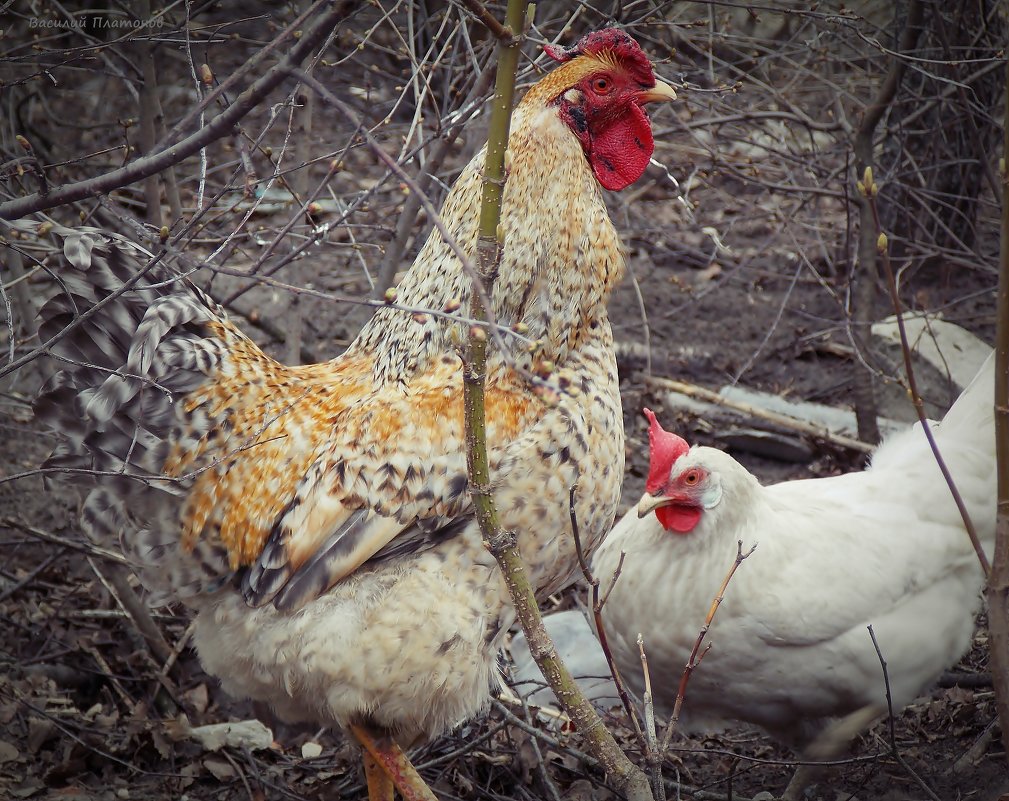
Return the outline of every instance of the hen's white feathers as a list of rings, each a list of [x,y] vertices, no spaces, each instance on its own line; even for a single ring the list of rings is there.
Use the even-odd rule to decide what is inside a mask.
[[[917,425],[888,439],[876,452],[867,470],[834,477],[787,482],[764,487],[729,455],[709,447],[694,447],[674,464],[673,477],[700,466],[721,484],[722,498],[687,535],[664,530],[653,513],[640,521],[633,511],[619,522],[594,557],[594,573],[607,583],[625,550],[624,568],[603,611],[604,621],[619,667],[634,689],[641,690],[637,635],[644,634],[657,708],[670,712],[682,670],[713,597],[736,555],[737,541],[757,549],[737,570],[707,637],[713,649],[692,676],[680,723],[690,730],[718,728],[733,720],[760,725],[788,742],[805,743],[831,718],[866,708],[887,710],[882,670],[866,626],[871,625],[887,662],[895,709],[908,703],[969,648],[983,575],[959,514],[921,428]],[[990,357],[977,377],[932,431],[982,541],[991,552],[995,521],[994,366]]]

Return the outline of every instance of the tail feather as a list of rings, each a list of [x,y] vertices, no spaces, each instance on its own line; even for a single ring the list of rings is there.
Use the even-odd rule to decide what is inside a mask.
[[[955,481],[958,491],[968,510],[980,542],[990,557],[994,547],[996,515],[996,444],[994,408],[995,374],[994,351],[985,361],[976,376],[961,394],[939,424],[935,428],[937,445]]]
[[[183,426],[213,426],[207,414],[183,416],[181,398],[206,382],[227,352],[227,345],[218,339],[209,324],[226,324],[226,315],[212,300],[190,282],[159,263],[137,277],[148,257],[131,243],[117,241],[93,229],[54,228],[53,232],[62,238],[65,261],[57,270],[58,291],[40,310],[39,336],[44,342],[56,337],[50,351],[64,368],[45,383],[34,404],[35,415],[60,434],[61,440],[43,466],[52,472],[45,478],[62,477],[90,487],[82,509],[82,529],[94,540],[117,539],[157,602],[212,592],[233,576],[226,553],[220,543],[198,542],[184,553],[178,539],[179,521],[192,477],[166,477],[163,470],[172,437]],[[89,318],[66,330],[85,313]]]
[[[175,295],[160,298],[149,307],[131,339],[124,366],[120,372],[110,374],[90,396],[81,395],[88,398],[83,412],[97,424],[104,423],[136,397],[137,393],[147,384],[155,382],[169,374],[160,345],[167,335],[177,327],[189,323],[208,323],[218,318],[205,305],[194,303],[192,296]]]
[[[966,438],[990,445],[994,454],[994,423],[995,355],[994,350],[985,361],[972,381],[963,391],[946,414],[937,430],[938,439],[959,439]]]
[[[941,452],[956,454],[980,454],[995,457],[994,412],[994,351],[985,361],[971,382],[963,391],[940,422],[929,422]],[[877,470],[912,466],[922,459],[932,459],[930,446],[920,430],[920,422],[911,427],[887,438],[871,458],[872,469]]]

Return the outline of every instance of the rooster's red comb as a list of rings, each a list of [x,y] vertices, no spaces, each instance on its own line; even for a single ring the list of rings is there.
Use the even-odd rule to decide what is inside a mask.
[[[659,423],[654,413],[648,408],[644,408],[643,412],[650,422],[649,437],[650,459],[649,472],[646,484],[646,492],[653,493],[660,489],[667,481],[672,470],[674,463],[689,450],[689,445],[684,439],[663,429]]]
[[[624,31],[613,27],[608,27],[587,34],[580,39],[577,44],[570,48],[549,44],[544,47],[544,52],[556,61],[563,63],[582,55],[596,56],[605,52],[635,74],[644,86],[653,86],[655,80],[651,64],[635,40]]]

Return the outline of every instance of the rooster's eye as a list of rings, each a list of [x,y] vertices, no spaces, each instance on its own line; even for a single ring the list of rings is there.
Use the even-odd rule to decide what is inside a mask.
[[[592,87],[595,93],[603,95],[607,94],[612,90],[612,84],[606,77],[595,77],[592,82]]]
[[[690,486],[696,485],[700,479],[700,475],[698,471],[694,470],[689,470],[683,477],[684,483]]]

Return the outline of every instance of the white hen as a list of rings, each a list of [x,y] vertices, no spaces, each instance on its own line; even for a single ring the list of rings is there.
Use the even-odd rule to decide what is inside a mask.
[[[652,419],[649,489],[639,506],[620,521],[593,558],[593,570],[606,585],[623,551],[627,553],[621,574],[602,612],[617,666],[634,691],[642,691],[637,635],[643,633],[657,709],[669,713],[674,703],[678,681],[717,588],[735,558],[738,541],[757,550],[738,568],[707,637],[713,648],[691,677],[680,720],[685,731],[713,730],[733,720],[757,724],[787,743],[811,747],[818,757],[833,753],[887,709],[882,669],[866,626],[871,624],[887,663],[895,710],[905,706],[965,652],[971,640],[983,577],[959,514],[919,425],[890,438],[877,450],[868,469],[835,477],[787,482],[765,487],[729,455],[708,447],[692,447],[664,430]],[[995,535],[994,365],[991,357],[941,422],[932,426],[938,443],[988,553]]]

